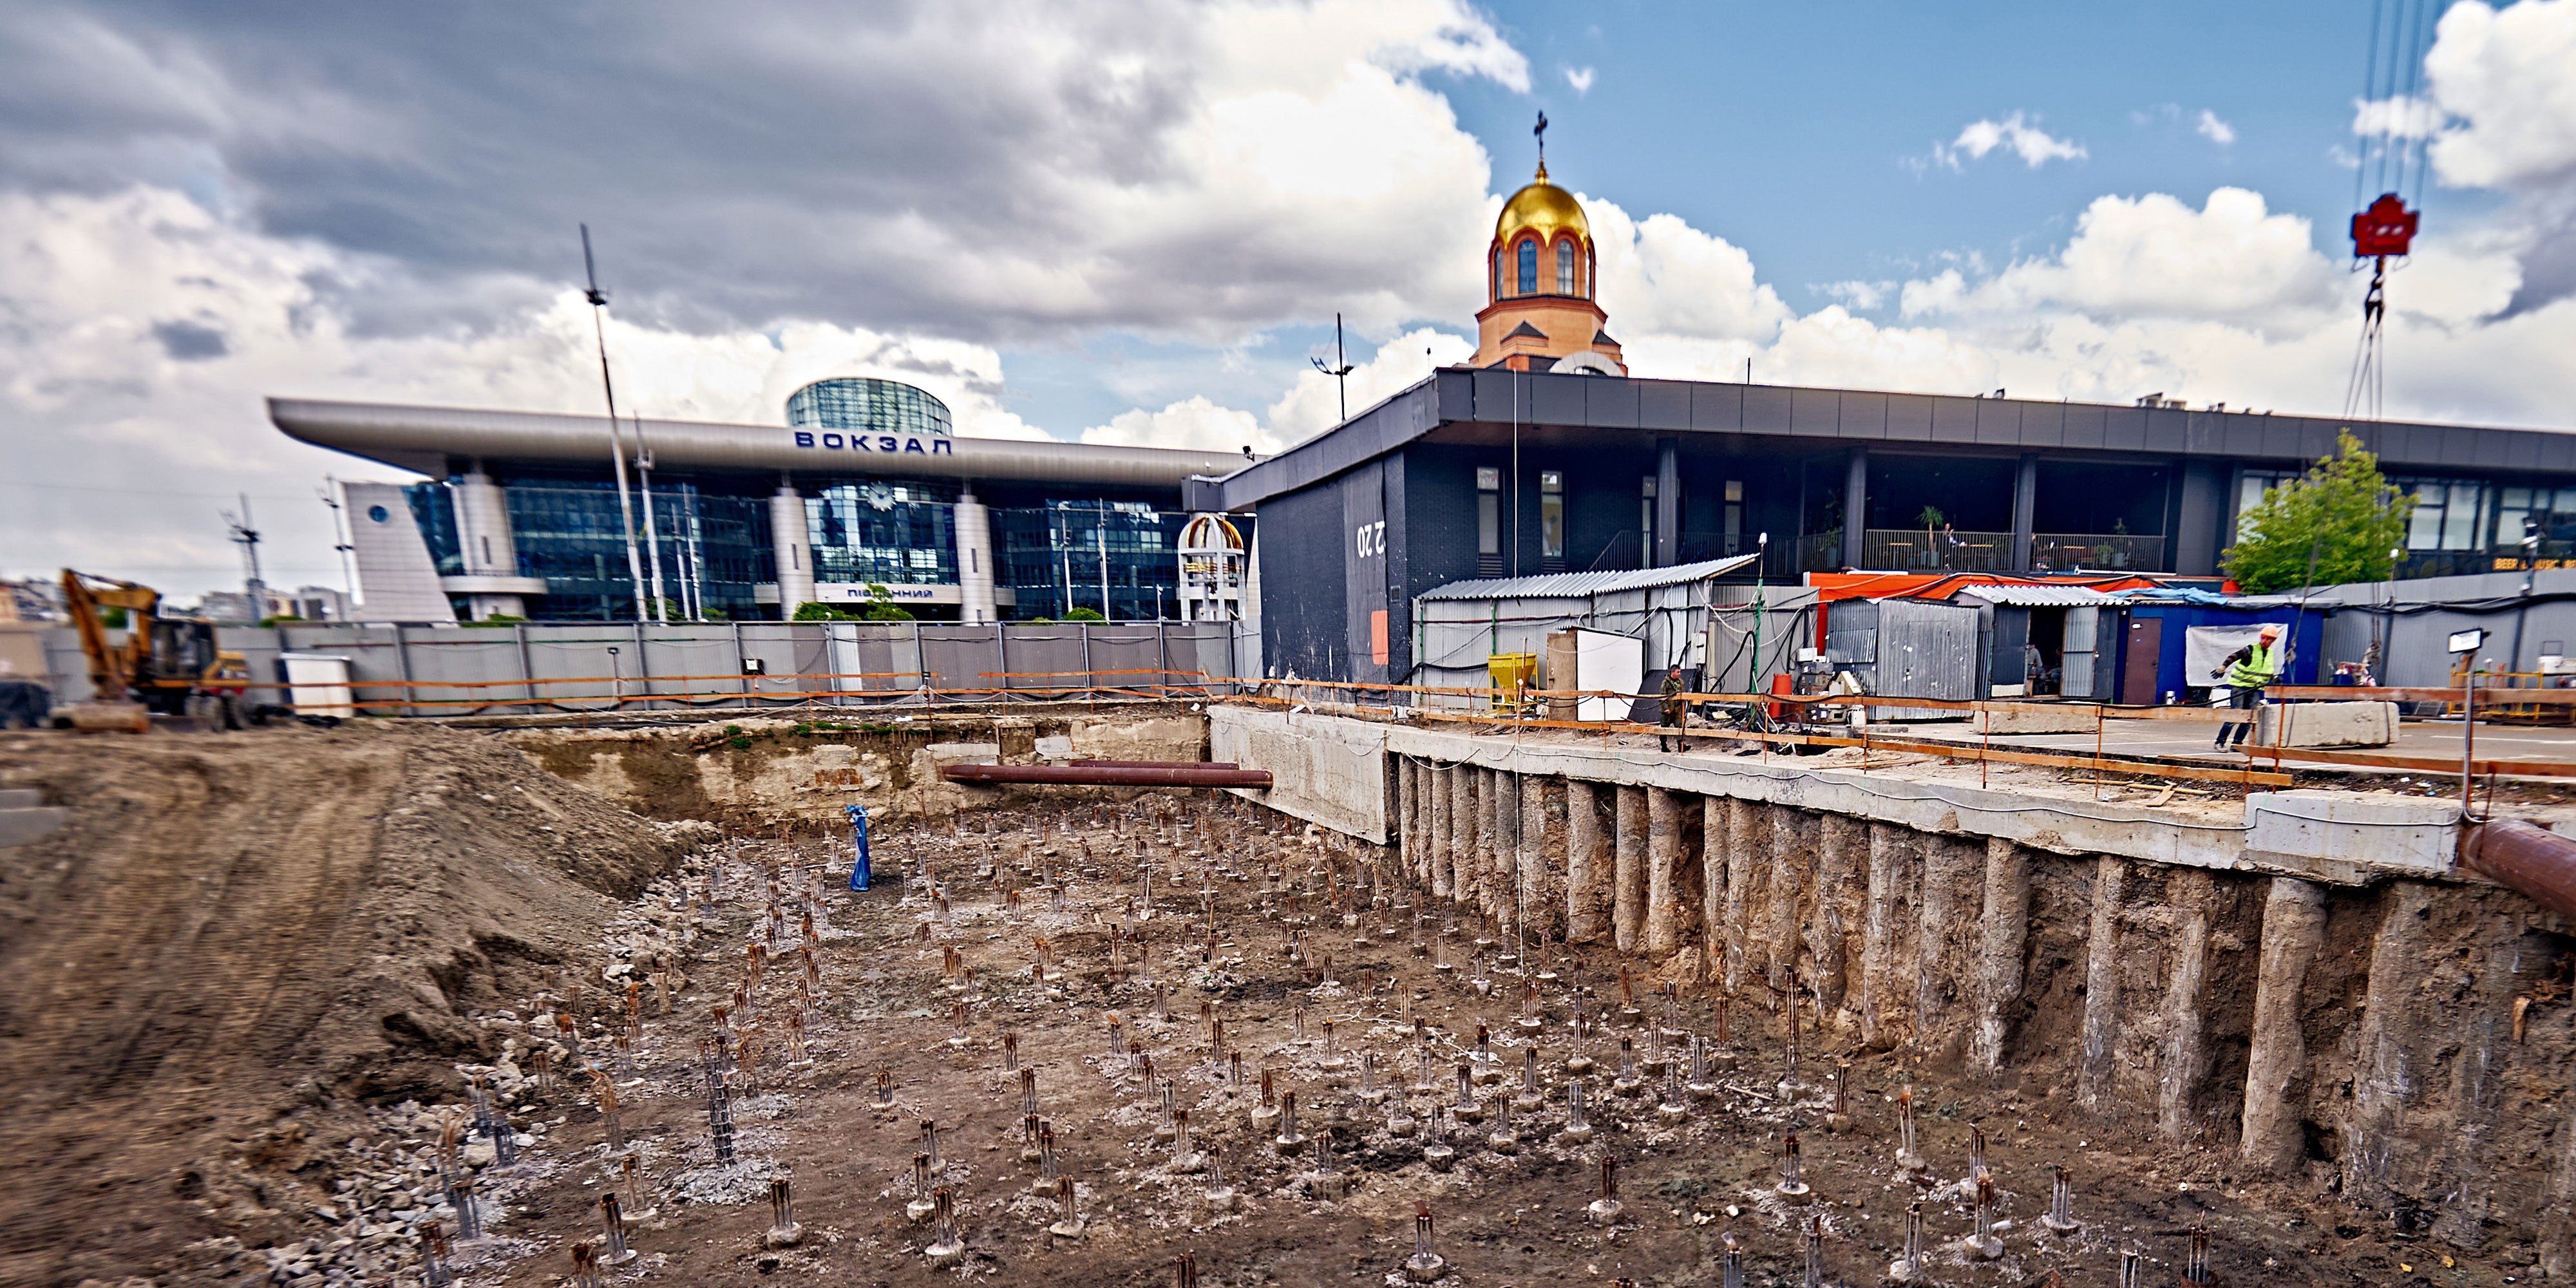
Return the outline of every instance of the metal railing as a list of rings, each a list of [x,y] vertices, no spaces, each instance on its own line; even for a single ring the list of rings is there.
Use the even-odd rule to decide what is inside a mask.
[[[1899,571],[1969,571],[1986,572],[2011,570],[2012,533],[1914,528],[1909,529],[1864,529],[1862,566],[1869,569]]]
[[[2031,570],[2099,570],[2164,571],[2165,537],[2144,535],[2036,533],[2032,539]]]

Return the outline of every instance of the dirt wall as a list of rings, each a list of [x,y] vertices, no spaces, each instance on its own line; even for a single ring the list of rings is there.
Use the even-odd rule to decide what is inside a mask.
[[[72,811],[68,826],[33,845],[0,850],[0,1036],[0,1275],[0,1283],[62,1283],[183,1264],[193,1241],[229,1235],[251,1245],[294,1230],[309,1205],[327,1201],[325,1158],[363,1124],[359,1103],[454,1089],[454,1062],[491,1056],[486,1032],[460,1018],[562,972],[579,977],[578,947],[594,943],[623,900],[715,834],[701,825],[656,826],[553,776],[489,736],[370,724],[210,735],[85,736],[50,731],[0,736],[0,786],[30,788]]]
[[[938,766],[975,760],[1026,763],[1071,759],[1198,760],[1207,758],[1208,736],[1205,716],[1174,706],[1100,714],[1065,712],[1040,715],[943,715],[868,722],[763,718],[633,729],[522,728],[499,734],[554,774],[650,818],[706,820],[742,829],[772,829],[784,822],[838,828],[846,805],[863,805],[874,819],[938,818],[964,811],[1112,793],[1105,789],[964,787],[939,780]]]

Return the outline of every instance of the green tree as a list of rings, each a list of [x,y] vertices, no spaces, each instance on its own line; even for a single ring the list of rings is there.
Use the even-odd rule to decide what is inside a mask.
[[[2403,547],[2415,499],[2386,481],[2374,457],[2348,429],[2339,434],[2336,454],[2320,459],[2302,478],[2283,481],[2240,517],[2237,543],[2223,555],[2222,568],[2248,593],[2260,594],[2294,587],[2380,580],[2392,572],[2393,552]]]
[[[800,621],[834,621],[849,620],[848,615],[833,605],[818,601],[806,601],[798,607],[791,620]]]
[[[890,589],[882,584],[870,583],[865,587],[870,601],[868,608],[861,614],[862,620],[889,621],[905,621],[914,620],[914,615],[907,610],[895,604]]]
[[[1106,620],[1099,611],[1086,607],[1077,606],[1067,611],[1063,620],[1070,622],[1098,622]]]

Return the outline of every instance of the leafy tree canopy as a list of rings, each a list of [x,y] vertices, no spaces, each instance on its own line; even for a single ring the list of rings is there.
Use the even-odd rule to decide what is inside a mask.
[[[2415,499],[2386,481],[2374,457],[2348,429],[2339,434],[2337,454],[2320,459],[2302,478],[2283,481],[2240,517],[2238,542],[2223,555],[2222,566],[2246,593],[2259,594],[2303,586],[2379,580],[2392,572],[2395,552],[2403,548]]]

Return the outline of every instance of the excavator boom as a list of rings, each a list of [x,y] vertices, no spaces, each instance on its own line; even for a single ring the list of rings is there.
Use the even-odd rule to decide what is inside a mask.
[[[140,729],[149,727],[149,713],[215,715],[226,727],[239,726],[250,676],[242,654],[218,650],[212,623],[188,619],[164,619],[158,613],[161,595],[149,586],[65,569],[61,577],[67,606],[81,641],[95,694],[91,702],[71,707],[74,726],[93,729]],[[110,640],[104,614],[112,609],[126,612],[127,640],[120,646]]]

